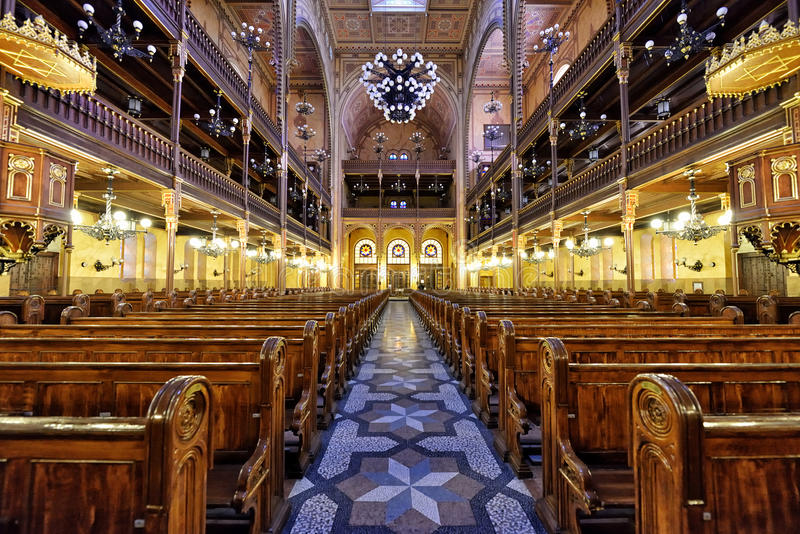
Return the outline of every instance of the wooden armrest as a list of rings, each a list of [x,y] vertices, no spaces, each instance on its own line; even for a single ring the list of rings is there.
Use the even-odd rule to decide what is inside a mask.
[[[580,510],[588,514],[594,509],[603,507],[592,485],[591,473],[588,467],[577,455],[568,439],[558,441],[560,451],[559,472],[563,479],[566,488],[573,493],[572,500]]]
[[[254,505],[260,488],[269,474],[271,468],[269,455],[270,449],[269,439],[259,439],[254,452],[248,459],[240,470],[232,503],[235,510],[240,513],[244,513]]]

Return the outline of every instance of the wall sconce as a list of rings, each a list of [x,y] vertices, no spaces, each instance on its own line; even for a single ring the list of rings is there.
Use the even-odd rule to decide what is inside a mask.
[[[583,276],[584,274],[584,272],[582,268],[580,271],[578,271],[574,272],[574,275],[577,276]],[[573,271],[572,270],[568,270],[569,273],[573,273]]]
[[[124,261],[123,259],[116,259],[112,258],[110,264],[106,265],[101,262],[101,260],[96,260],[92,266],[98,272],[104,271],[118,265],[121,266],[123,265]],[[85,262],[81,262],[81,267],[87,267],[89,263]]]
[[[700,272],[704,268],[704,264],[699,260],[692,264],[688,264],[685,257],[680,260],[681,261],[676,261],[676,266],[682,266],[686,268],[696,272]],[[710,264],[710,267],[715,267],[716,263],[712,261]]]
[[[220,272],[215,269],[213,272],[213,276],[216,277],[222,276],[224,273],[228,273],[230,271],[229,269],[225,269],[221,272]]]
[[[550,273],[546,272],[541,273],[548,278],[553,278],[554,276],[554,272],[551,271]]]
[[[611,271],[620,273],[621,274],[626,275],[627,273],[627,265],[620,269],[616,266],[618,265],[614,265],[608,269],[612,270]]]
[[[143,101],[139,98],[135,96],[128,96],[128,114],[135,118],[140,118],[142,111],[142,105]]]
[[[211,151],[210,147],[206,146],[201,146],[200,149],[200,159],[205,162],[208,162],[210,158]]]
[[[176,274],[186,269],[188,269],[189,265],[190,264],[186,263],[182,265],[177,269],[173,271]]]

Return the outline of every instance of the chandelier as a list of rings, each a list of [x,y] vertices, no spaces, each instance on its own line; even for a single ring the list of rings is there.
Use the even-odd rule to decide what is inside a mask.
[[[209,109],[209,118],[203,120],[199,114],[195,113],[193,117],[195,122],[198,126],[202,125],[207,129],[210,134],[217,138],[221,136],[226,137],[232,136],[235,132],[239,119],[235,117],[231,120],[229,124],[221,118],[221,102],[222,90],[216,90],[217,101],[214,108]]]
[[[613,243],[613,238],[606,238],[605,242],[603,247],[598,239],[593,237],[589,238],[588,234],[589,232],[588,217],[589,211],[583,211],[584,221],[583,229],[584,237],[580,247],[575,248],[575,242],[571,239],[567,239],[565,244],[572,254],[575,254],[581,257],[590,257],[596,255],[604,249],[610,247]]]
[[[546,262],[546,256],[545,252],[539,249],[538,244],[538,238],[536,233],[534,231],[534,234],[532,246],[526,249],[521,252],[521,256],[523,260],[531,264],[540,264]]]
[[[533,179],[547,171],[550,168],[551,162],[548,160],[546,164],[538,164],[537,158],[532,158],[528,166],[521,163],[518,166],[523,178],[528,178]]]
[[[103,196],[105,200],[105,210],[94,225],[80,225],[80,214],[76,209],[72,211],[73,227],[98,240],[105,241],[107,245],[112,241],[128,239],[135,236],[139,233],[146,233],[152,222],[146,218],[139,221],[144,230],[136,230],[136,220],[128,221],[125,212],[119,211],[112,214],[112,202],[116,197],[113,192],[113,178],[120,171],[110,168],[103,168],[107,176],[107,189]]]
[[[362,194],[369,190],[369,184],[364,183],[364,178],[362,174],[358,183],[354,184],[351,188],[352,196],[356,197],[360,194]]]
[[[444,184],[438,182],[438,176],[436,176],[433,184],[429,184],[428,188],[431,191],[438,194],[440,193],[444,193],[445,188]]]
[[[263,178],[266,178],[272,175],[275,171],[280,169],[281,167],[280,163],[273,165],[265,147],[264,157],[263,161],[259,163],[253,158],[250,159],[251,168]]]
[[[405,182],[401,181],[398,175],[398,178],[396,182],[391,186],[391,189],[399,193],[405,191],[406,187],[406,186]]]
[[[211,213],[213,220],[211,228],[212,232],[212,236],[210,240],[203,238],[199,238],[195,237],[190,240],[190,245],[196,249],[201,254],[215,258],[225,254],[227,251],[227,246],[224,240],[217,237],[218,226],[217,225],[217,219],[220,212],[214,209]]]
[[[602,114],[599,121],[592,121],[586,119],[587,114],[584,102],[584,96],[582,93],[579,97],[579,120],[575,122],[574,126],[566,130],[572,140],[583,140],[594,135],[604,123],[607,117],[606,114]],[[562,122],[560,126],[562,130],[567,128],[566,123]]]
[[[297,185],[297,181],[295,178],[294,185],[295,186],[289,187],[289,196],[293,201],[297,202],[301,200],[304,196],[304,194],[299,192],[298,189]]]
[[[277,260],[281,256],[278,252],[268,247],[273,243],[267,241],[265,233],[262,233],[262,238],[260,242],[259,249],[251,249],[246,252],[247,256],[258,264],[268,264]]]
[[[304,91],[303,96],[303,100],[295,105],[296,113],[306,116],[313,114],[315,110],[314,106],[306,100],[306,95]]]
[[[417,131],[414,131],[409,138],[409,140],[413,143],[417,145],[421,145],[424,141],[425,140],[424,136],[421,132]]]
[[[79,20],[77,24],[81,38],[90,25],[94,25],[97,30],[98,37],[103,44],[111,49],[115,58],[121,61],[124,55],[140,58],[145,58],[151,61],[156,51],[155,45],[147,45],[146,52],[136,49],[132,43],[139,38],[143,25],[139,20],[134,20],[132,24],[134,31],[134,37],[129,37],[122,28],[122,20],[126,13],[122,5],[122,0],[118,0],[112,9],[116,19],[114,25],[106,29],[99,25],[93,17],[95,10],[91,4],[87,3],[82,6],[88,20]]]
[[[483,134],[485,139],[489,141],[490,145],[490,151],[492,165],[494,162],[494,158],[493,154],[494,148],[494,141],[495,141],[503,137],[503,133],[498,125],[488,125],[486,129]]]
[[[328,159],[329,159],[330,156],[325,149],[317,149],[313,152],[312,156],[314,160],[321,164]]]
[[[297,127],[296,136],[301,139],[307,142],[310,139],[316,135],[316,131],[307,124]]]
[[[687,198],[690,202],[690,211],[679,213],[677,222],[669,224],[669,229],[663,229],[664,223],[657,219],[651,222],[651,226],[655,228],[659,234],[678,239],[692,241],[696,244],[700,241],[711,237],[727,229],[731,221],[731,214],[728,210],[718,219],[719,225],[709,226],[697,210],[696,203],[700,196],[696,194],[695,177],[701,171],[693,169],[683,173],[689,178],[690,192]]]
[[[415,118],[416,111],[425,107],[440,79],[436,73],[438,66],[429,60],[426,64],[419,51],[410,57],[399,47],[390,60],[383,51],[376,54],[374,61],[362,65],[361,81],[376,108],[383,111],[385,119],[393,123],[407,123]]]
[[[691,56],[709,47],[716,36],[715,30],[719,27],[724,26],[724,21],[728,11],[727,7],[723,6],[716,10],[716,15],[719,21],[702,31],[698,31],[688,24],[688,15],[690,11],[685,0],[683,0],[677,20],[679,27],[679,34],[672,45],[663,47],[665,60],[669,64],[681,58],[688,60]],[[645,49],[650,53],[657,48],[653,40],[645,42]]]
[[[477,150],[473,150],[470,155],[470,159],[477,165],[480,161],[482,157],[482,153],[481,152]]]
[[[495,94],[492,90],[490,101],[484,104],[483,111],[488,114],[493,114],[497,113],[502,110],[502,103],[494,98]]]

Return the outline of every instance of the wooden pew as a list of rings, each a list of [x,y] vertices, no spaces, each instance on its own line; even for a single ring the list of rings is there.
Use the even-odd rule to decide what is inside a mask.
[[[45,416],[141,416],[159,384],[175,376],[188,373],[201,373],[211,381],[214,398],[211,440],[214,447],[215,467],[209,475],[209,526],[220,518],[248,525],[252,521],[253,532],[259,532],[262,524],[278,532],[289,515],[289,504],[284,498],[284,392],[286,385],[286,345],[282,338],[272,337],[262,344],[258,360],[232,363],[202,362],[181,363],[169,362],[0,362],[0,388],[4,393],[0,406],[0,413]]]
[[[209,383],[203,376],[181,376],[170,380],[157,391],[144,417],[119,418],[33,417],[0,417],[0,455],[2,462],[0,477],[4,490],[0,504],[0,525],[8,532],[138,532],[176,534],[205,532],[206,472],[213,464],[210,447],[212,397]]]
[[[564,338],[546,338],[540,343],[540,369],[543,497],[536,504],[537,514],[550,531],[580,532],[578,510],[586,516],[580,522],[618,519],[622,525],[631,523],[634,497],[632,472],[627,465],[630,442],[628,430],[627,385],[637,374],[654,372],[674,374],[686,382],[698,384],[698,394],[709,410],[719,413],[758,411],[787,411],[800,409],[800,355],[796,351],[799,338],[687,338]],[[722,372],[743,369],[745,379]],[[758,368],[766,369],[755,380],[746,379]]]
[[[800,414],[784,414],[710,415],[690,387],[670,375],[644,374],[633,379],[629,389],[629,405],[632,443],[630,453],[635,482],[636,530],[637,534],[690,534],[704,532],[792,532],[797,530],[800,501],[797,486],[800,461],[797,454],[800,449]]]
[[[285,396],[285,425],[295,436],[296,442],[287,442],[286,469],[292,475],[301,476],[319,450],[319,434],[317,430],[317,394],[318,330],[316,321],[308,321],[304,327],[261,327],[261,337],[246,339],[233,338],[183,337],[176,338],[150,337],[107,338],[101,337],[4,337],[0,357],[0,361],[37,362],[166,362],[182,363],[205,362],[258,362],[264,341],[271,334],[285,335],[286,365],[284,392]]]

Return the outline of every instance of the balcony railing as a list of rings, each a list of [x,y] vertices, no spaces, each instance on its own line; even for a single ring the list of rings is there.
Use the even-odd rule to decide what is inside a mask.
[[[238,207],[242,206],[245,192],[243,187],[215,169],[183,150],[181,150],[180,172],[183,179],[188,183],[230,204]]]
[[[555,193],[555,200],[557,209],[579,200],[616,182],[621,174],[621,160],[619,150],[611,155],[596,163],[588,169],[567,182],[557,187]]]
[[[455,160],[419,160],[419,168],[421,174],[453,174],[456,169],[456,164]],[[344,173],[377,174],[378,168],[378,160],[342,160],[342,169]],[[381,168],[385,174],[414,174],[416,169],[416,161],[412,160],[394,160],[390,161],[383,161]]]
[[[249,209],[252,216],[257,217],[265,221],[280,224],[280,210],[251,191],[249,194]]]
[[[455,208],[420,208],[419,210],[413,208],[403,209],[396,209],[386,208],[381,210],[381,214],[383,218],[413,218],[417,216],[417,210],[421,218],[455,218]],[[379,215],[379,208],[344,208],[342,212],[343,218],[366,218],[377,219]]]

